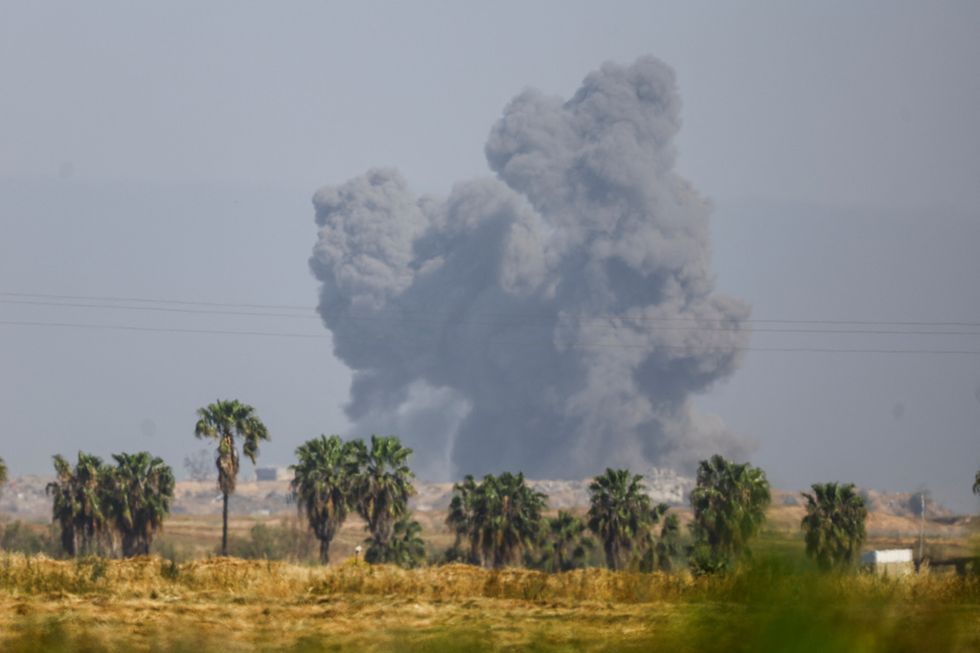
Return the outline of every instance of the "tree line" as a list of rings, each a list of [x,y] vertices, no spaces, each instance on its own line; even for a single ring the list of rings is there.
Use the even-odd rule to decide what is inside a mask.
[[[96,456],[79,451],[76,465],[72,465],[59,454],[54,457],[56,479],[45,487],[52,500],[52,520],[60,526],[61,545],[67,555],[137,556],[149,554],[154,535],[162,526],[164,519],[169,513],[175,487],[175,478],[171,468],[160,459],[146,452],[113,454],[114,465],[105,463]]]
[[[772,496],[764,471],[747,463],[737,464],[717,454],[699,464],[691,502],[690,542],[683,546],[679,519],[666,504],[652,504],[641,476],[624,469],[608,469],[589,483],[589,511],[581,518],[566,510],[546,519],[547,496],[531,488],[522,473],[488,474],[478,481],[471,475],[454,485],[445,523],[456,539],[442,559],[493,568],[521,565],[559,572],[593,564],[600,549],[604,565],[613,570],[670,571],[684,558],[695,575],[726,571],[750,551],[749,545],[762,526]],[[358,514],[366,523],[365,561],[412,567],[424,562],[426,554],[419,523],[413,519],[407,503],[415,491],[408,460],[412,452],[397,437],[372,435],[369,443],[322,435],[298,446],[290,488],[293,501],[319,543],[320,563],[328,563],[331,542],[349,515]],[[54,458],[56,480],[48,484],[53,522],[60,526],[62,548],[67,555],[146,556],[170,509],[175,488],[174,472],[162,460],[146,452],[113,454],[114,465],[81,451],[74,466],[58,454]],[[867,506],[854,484],[827,483],[811,485],[812,493],[802,493],[806,511],[801,523],[807,553],[822,569],[847,568],[855,564],[866,535]],[[241,454],[255,463],[260,441],[269,440],[268,431],[253,407],[235,400],[220,400],[199,409],[194,435],[216,441],[217,485],[222,494],[222,556],[228,552],[228,500],[235,491]],[[0,458],[0,488],[7,480],[7,467]],[[980,495],[980,470],[973,483],[973,492]]]

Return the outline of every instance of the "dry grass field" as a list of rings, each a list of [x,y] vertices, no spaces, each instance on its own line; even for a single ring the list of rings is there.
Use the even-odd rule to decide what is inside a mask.
[[[461,564],[410,570],[348,562],[324,567],[218,558],[175,564],[156,556],[125,561],[61,561],[5,554],[0,557],[0,650],[15,652],[123,651],[617,651],[980,651],[980,578],[926,575],[898,581],[861,575],[827,576],[814,574],[787,559],[765,556],[737,574],[722,578],[695,579],[686,574],[637,574],[591,569],[554,575],[522,570],[487,571]]]
[[[222,528],[219,515],[175,515],[168,519],[150,557],[124,561],[92,559],[65,561],[0,552],[0,651],[16,653],[121,652],[189,652],[453,651],[859,651],[980,651],[980,577],[932,573],[901,580],[856,575],[816,575],[803,559],[799,524],[801,507],[777,505],[770,508],[766,528],[756,543],[753,562],[727,577],[694,579],[685,571],[669,574],[616,573],[594,568],[557,575],[519,569],[488,571],[465,565],[434,565],[415,570],[355,563],[350,557],[365,535],[362,522],[351,518],[333,542],[331,566],[312,564],[316,546],[293,512],[231,519],[232,547],[262,558],[262,549],[255,550],[255,527],[278,536],[278,553],[293,562],[214,557]],[[976,519],[927,522],[927,552],[936,557],[970,555],[978,550]],[[915,546],[919,524],[906,516],[871,514],[867,547]],[[441,510],[417,511],[432,561],[452,542]],[[689,511],[678,509],[682,522],[689,522]]]

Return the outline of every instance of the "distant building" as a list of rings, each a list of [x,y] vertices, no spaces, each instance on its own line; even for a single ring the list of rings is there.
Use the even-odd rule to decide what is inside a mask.
[[[899,577],[909,575],[915,572],[913,553],[912,549],[890,549],[865,552],[861,557],[862,566],[877,574],[895,577]]]
[[[282,467],[257,467],[255,471],[256,476],[256,480],[260,482],[265,481],[272,481],[285,480],[290,477],[288,468]]]

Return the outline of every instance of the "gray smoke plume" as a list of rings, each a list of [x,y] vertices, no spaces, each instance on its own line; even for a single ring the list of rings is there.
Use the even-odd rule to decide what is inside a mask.
[[[333,336],[336,355],[354,371],[348,414],[362,436],[373,431],[397,433],[417,450],[413,465],[430,478],[518,469],[538,478],[582,478],[612,464],[640,468],[650,464],[687,468],[710,452],[738,454],[740,445],[719,420],[693,411],[691,397],[734,371],[748,336],[743,324],[750,311],[744,303],[713,293],[707,201],[673,171],[680,104],[671,68],[648,56],[627,67],[608,63],[586,77],[579,91],[568,101],[528,89],[512,100],[490,132],[485,155],[496,177],[458,183],[446,199],[414,196],[396,170],[377,169],[337,187],[323,187],[313,197],[320,236],[309,264],[322,285],[318,312]]]

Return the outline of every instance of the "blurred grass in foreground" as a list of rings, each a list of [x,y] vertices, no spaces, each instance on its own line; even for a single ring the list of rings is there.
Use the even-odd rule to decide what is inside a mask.
[[[591,569],[551,575],[522,569],[488,571],[460,564],[408,571],[384,566],[342,565],[325,568],[218,558],[179,564],[160,559],[56,561],[14,555],[0,556],[0,650],[16,653],[66,653],[70,651],[157,651],[161,653],[282,650],[309,653],[332,651],[691,651],[838,651],[980,651],[980,577],[918,576],[898,580],[859,574],[822,576],[797,557],[774,553],[758,557],[730,576],[695,579],[686,574],[644,574]]]

